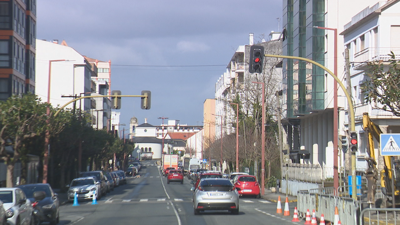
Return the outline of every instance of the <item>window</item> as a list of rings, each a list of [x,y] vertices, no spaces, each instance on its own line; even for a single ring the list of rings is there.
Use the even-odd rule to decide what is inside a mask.
[[[360,36],[360,51],[364,50],[365,48],[365,35],[361,35],[363,36]]]
[[[0,29],[10,29],[11,25],[10,16],[10,11],[9,2],[0,2]]]
[[[0,41],[0,67],[10,67],[10,63],[9,48],[10,47],[9,44],[10,42],[7,40],[3,40],[5,41]]]

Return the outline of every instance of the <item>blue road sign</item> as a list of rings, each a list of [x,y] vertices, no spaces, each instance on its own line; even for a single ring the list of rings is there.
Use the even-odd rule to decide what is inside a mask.
[[[391,133],[389,134],[380,134],[380,147],[381,155],[384,156],[400,156],[400,146],[399,148],[400,140],[400,134],[395,133]]]
[[[207,159],[203,159],[203,163],[206,163],[207,161]]]

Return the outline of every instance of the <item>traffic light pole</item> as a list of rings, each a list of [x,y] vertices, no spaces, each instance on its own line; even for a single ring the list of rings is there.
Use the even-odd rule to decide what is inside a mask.
[[[340,86],[346,96],[348,102],[349,108],[349,112],[351,120],[350,121],[350,132],[354,132],[355,130],[355,119],[353,103],[349,94],[343,84],[334,73],[324,66],[310,59],[301,57],[294,56],[274,55],[266,54],[263,56],[268,57],[278,58],[295,59],[305,61],[313,64],[321,68],[330,74]],[[352,193],[352,198],[357,201],[356,182],[356,157],[355,153],[352,153],[352,159],[351,157],[352,165]]]
[[[63,105],[60,109],[58,109],[54,115],[55,116],[57,116],[60,111],[68,105],[73,102],[86,98],[96,98],[113,97],[137,97],[146,98],[149,96],[147,95],[100,95],[98,96],[83,96],[72,100]]]

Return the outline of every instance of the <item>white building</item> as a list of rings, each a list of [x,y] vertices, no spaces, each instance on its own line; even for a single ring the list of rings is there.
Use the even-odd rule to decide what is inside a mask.
[[[39,96],[43,102],[47,102],[48,97],[50,97],[50,103],[55,107],[62,106],[75,98],[87,93],[91,93],[91,74],[92,76],[91,66],[84,57],[74,49],[70,47],[63,41],[60,45],[57,40],[52,42],[41,40],[36,40],[36,87],[35,94]],[[76,109],[80,108],[85,111],[91,108],[91,99],[84,99],[73,104],[69,104],[66,108],[72,109],[76,106]],[[47,96],[49,92],[51,96]]]
[[[400,133],[400,119],[389,112],[381,110],[376,108],[377,104],[370,104],[365,102],[364,96],[361,91],[360,85],[368,78],[365,73],[366,65],[368,62],[381,61],[388,64],[389,55],[392,50],[395,55],[397,60],[400,58],[400,16],[398,13],[400,10],[400,1],[395,1],[382,1],[368,7],[356,14],[344,25],[344,29],[342,33],[344,40],[344,45],[349,51],[351,89],[351,93],[353,100],[356,121],[356,131],[358,135],[357,170],[361,170],[366,169],[368,165],[364,159],[368,157],[367,145],[368,139],[367,135],[364,135],[362,120],[363,113],[368,113],[372,121],[379,126],[383,133]],[[379,155],[379,150],[377,147],[375,155]],[[380,161],[377,161],[379,168],[384,165],[379,165]],[[345,124],[348,126],[348,119]],[[380,147],[376,142],[375,146]]]

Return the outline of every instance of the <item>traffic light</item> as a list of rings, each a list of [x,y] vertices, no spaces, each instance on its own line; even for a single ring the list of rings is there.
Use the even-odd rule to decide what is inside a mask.
[[[121,107],[121,97],[111,97],[112,99],[113,105],[113,109],[120,109]],[[112,91],[112,95],[121,95],[121,91],[117,90],[113,90],[115,91]]]
[[[351,132],[350,135],[350,146],[351,146],[350,148],[352,152],[357,152],[358,148],[358,146],[357,133],[355,132]]]
[[[143,90],[141,93],[141,95],[145,95],[145,97],[141,97],[141,107],[142,109],[146,109],[146,110],[150,109],[151,103],[151,91],[147,90]]]
[[[252,73],[260,73],[262,72],[264,53],[264,47],[262,46],[252,45],[250,49],[250,55],[249,68],[249,72]]]

